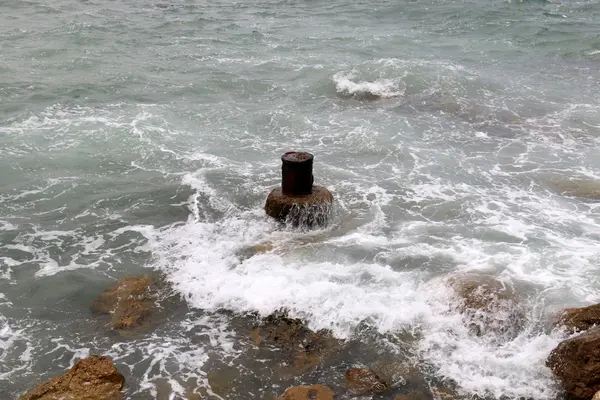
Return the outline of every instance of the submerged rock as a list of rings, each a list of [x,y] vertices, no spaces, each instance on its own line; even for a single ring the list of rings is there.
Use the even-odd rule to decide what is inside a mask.
[[[92,303],[91,308],[94,312],[108,314],[112,314],[111,321],[112,327],[116,329],[129,329],[137,327],[144,323],[148,317],[152,314],[157,298],[157,288],[155,280],[149,276],[134,276],[123,278],[118,282],[99,295]]]
[[[347,371],[345,375],[348,386],[353,392],[360,395],[370,393],[380,393],[385,391],[388,389],[388,385],[373,371],[369,369],[357,368],[352,368]]]
[[[285,362],[292,367],[295,373],[307,371],[317,366],[327,355],[332,353],[341,343],[332,336],[330,332],[325,330],[314,332],[306,327],[301,320],[294,319],[279,315],[273,315],[266,318],[261,325],[252,330],[250,334],[256,346],[262,346],[273,347],[278,350],[278,355],[282,357]]]
[[[480,336],[491,334],[503,336],[507,340],[517,335],[525,321],[525,316],[517,295],[512,287],[506,283],[488,276],[466,275],[462,277],[453,278],[448,281],[456,293],[458,300],[454,308],[464,316],[465,323],[475,335]]]
[[[124,384],[124,377],[117,370],[115,366],[108,357],[98,356],[92,356],[81,360],[70,369],[66,374],[52,379],[42,384],[35,389],[22,396],[19,400],[117,400],[122,399],[121,390]]]
[[[586,177],[578,177],[569,179],[561,178],[553,180],[549,180],[548,184],[550,188],[559,193],[566,196],[578,197],[580,198],[594,200],[600,199],[600,182]]]
[[[600,327],[596,327],[590,329],[579,335],[561,342],[551,353],[547,361],[547,365],[561,381],[568,396],[577,399],[591,399],[600,389]]]
[[[402,394],[394,396],[394,400],[433,400],[433,397],[421,391],[414,391],[407,394]]]
[[[566,329],[572,332],[577,332],[586,330],[596,325],[600,325],[600,304],[590,306],[581,308],[570,308],[563,311],[558,320],[559,325],[563,325]]]
[[[278,400],[334,400],[334,392],[326,386],[322,385],[312,385],[310,386],[300,386],[289,388],[285,392]]]

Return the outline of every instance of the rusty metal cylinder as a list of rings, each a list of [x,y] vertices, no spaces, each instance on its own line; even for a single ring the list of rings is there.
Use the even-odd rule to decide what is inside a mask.
[[[304,195],[311,194],[314,180],[313,175],[313,161],[314,157],[311,153],[305,152],[287,152],[281,157],[282,163],[282,192],[286,195]]]

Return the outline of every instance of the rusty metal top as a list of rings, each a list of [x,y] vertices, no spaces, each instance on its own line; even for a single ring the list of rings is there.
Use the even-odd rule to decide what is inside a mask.
[[[308,161],[313,159],[314,158],[313,154],[306,152],[298,152],[293,151],[289,152],[286,152],[281,158],[283,162],[298,163],[300,163]]]

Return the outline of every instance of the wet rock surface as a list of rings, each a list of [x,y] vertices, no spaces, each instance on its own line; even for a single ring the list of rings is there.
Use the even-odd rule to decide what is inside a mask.
[[[559,317],[558,324],[565,327],[569,332],[577,332],[586,330],[596,325],[600,325],[600,304],[597,304],[581,308],[569,308],[563,311]]]
[[[567,395],[571,398],[578,399],[591,399],[600,389],[600,327],[596,327],[590,329],[579,335],[561,342],[551,353],[547,361],[547,365],[559,379],[562,383]]]
[[[91,306],[92,311],[102,314],[111,314],[111,325],[114,329],[125,330],[136,328],[144,324],[154,312],[158,298],[158,284],[157,279],[149,276],[132,276],[123,278],[103,292],[94,300]]]
[[[571,178],[557,178],[549,180],[548,184],[551,189],[565,196],[581,198],[582,199],[595,200],[600,199],[600,181],[585,177],[575,177]]]
[[[52,379],[42,384],[35,389],[22,396],[19,400],[118,400],[123,398],[121,392],[125,381],[123,376],[117,370],[115,366],[108,357],[98,356],[92,356],[81,360],[70,369],[66,374]]]
[[[267,198],[265,205],[265,210],[268,215],[282,222],[290,221],[294,226],[322,226],[327,224],[333,201],[333,196],[329,190],[320,186],[313,186],[312,193],[304,195],[288,195],[283,193],[281,188],[277,188],[271,191]]]
[[[326,386],[322,385],[311,385],[309,386],[300,386],[289,388],[285,392],[278,400],[334,400],[334,392]]]
[[[357,394],[382,393],[388,389],[388,385],[373,371],[369,369],[359,368],[352,368],[347,371],[345,375],[348,386],[352,392]]]
[[[255,345],[262,348],[267,347],[274,348],[278,354],[289,365],[284,371],[290,369],[289,373],[295,374],[308,371],[314,368],[327,356],[332,354],[341,346],[342,342],[334,338],[329,331],[321,331],[315,332],[307,328],[301,320],[289,318],[281,315],[274,315],[267,318],[249,333]]]
[[[479,275],[466,275],[460,277],[450,278],[449,283],[456,293],[457,301],[452,307],[463,315],[465,323],[474,335],[481,336],[491,334],[495,335],[500,339],[508,340],[517,335],[525,322],[525,314],[515,290],[509,284],[487,276]]]

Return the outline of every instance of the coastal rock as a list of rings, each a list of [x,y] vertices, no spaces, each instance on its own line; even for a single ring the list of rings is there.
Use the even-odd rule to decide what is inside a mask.
[[[357,368],[352,368],[347,371],[345,375],[348,386],[355,394],[380,393],[388,389],[388,385],[373,371],[369,369]]]
[[[314,332],[306,327],[301,320],[294,319],[279,315],[272,315],[265,319],[262,324],[251,331],[250,334],[256,346],[262,346],[273,347],[277,349],[280,356],[284,359],[287,364],[292,366],[295,373],[302,372],[312,369],[322,361],[324,357],[331,353],[339,346],[340,342],[334,338],[328,331],[322,331]]]
[[[508,284],[488,276],[472,275],[452,278],[449,282],[457,296],[457,302],[453,305],[454,309],[463,315],[465,323],[475,335],[480,336],[491,334],[509,340],[518,334],[525,321],[525,316],[517,295],[512,287]]]
[[[458,398],[459,397],[455,390],[452,389],[452,388],[440,386],[436,386],[431,388],[431,392],[433,396],[434,400],[454,400]]]
[[[267,198],[265,205],[265,210],[268,215],[282,222],[290,221],[295,226],[304,226],[309,227],[326,225],[328,220],[333,200],[333,196],[329,190],[324,187],[314,185],[312,189],[312,193],[305,195],[288,195],[283,193],[281,188],[277,188],[271,191]]]
[[[333,391],[326,386],[322,385],[312,385],[310,386],[300,386],[289,388],[285,392],[278,400],[334,400],[334,395]]]
[[[591,399],[600,389],[600,327],[595,327],[590,329],[579,335],[561,342],[551,353],[546,363],[547,365],[561,381],[567,394],[570,398],[581,399]]]
[[[550,179],[548,183],[551,189],[565,196],[576,197],[584,199],[595,200],[600,199],[600,182],[586,177],[575,177],[568,179],[563,177],[556,179]]]
[[[108,357],[98,356],[91,356],[76,363],[65,375],[63,375],[52,379],[42,384],[35,389],[22,396],[19,400],[117,400],[122,399],[121,390],[124,384],[124,377],[117,370],[115,366]]]
[[[600,325],[600,304],[590,306],[581,308],[569,308],[563,311],[558,320],[558,324],[564,326],[569,332],[577,332],[586,330],[596,325]]]
[[[432,396],[428,396],[427,394],[421,391],[414,391],[407,394],[402,394],[394,396],[394,400],[433,400]]]
[[[157,291],[155,280],[149,276],[134,276],[123,278],[118,282],[99,295],[93,302],[91,306],[92,311],[99,313],[112,314],[111,321],[112,327],[116,329],[130,329],[140,326],[151,315],[157,299]]]

